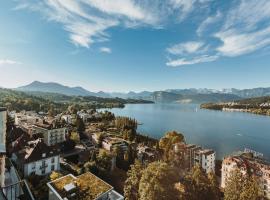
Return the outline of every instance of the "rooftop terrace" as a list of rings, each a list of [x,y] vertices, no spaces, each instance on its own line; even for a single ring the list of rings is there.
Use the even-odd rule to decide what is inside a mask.
[[[70,199],[89,200],[93,200],[97,199],[105,193],[112,191],[112,195],[119,194],[113,191],[113,187],[102,180],[96,176],[89,172],[86,173],[81,175],[77,177],[76,177],[71,174],[67,175],[49,183],[48,184],[49,188],[57,195],[59,199]],[[117,198],[110,198],[113,199],[119,199],[119,197]]]

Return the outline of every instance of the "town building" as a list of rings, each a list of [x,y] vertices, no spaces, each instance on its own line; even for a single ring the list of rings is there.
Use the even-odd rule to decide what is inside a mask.
[[[107,136],[103,139],[102,144],[102,148],[103,148],[108,151],[113,151],[114,148],[118,146],[119,147],[124,151],[127,151],[128,149],[128,144],[124,139],[110,136]]]
[[[193,144],[188,144],[182,142],[174,144],[174,156],[178,158],[176,159],[182,160],[184,161],[179,163],[185,168],[189,170],[191,170],[195,165],[199,165],[206,173],[213,172],[215,172],[215,161],[216,155],[214,151],[210,149],[204,149],[200,146]]]
[[[63,142],[66,140],[66,134],[68,133],[68,129],[65,127],[58,126],[51,124],[43,122],[44,123],[37,123],[34,125],[33,126],[33,132],[36,134],[42,134],[44,141],[48,146],[52,146]]]
[[[28,176],[31,174],[41,175],[45,175],[50,173],[54,171],[60,170],[60,152],[58,149],[47,146],[44,142],[43,139],[38,139],[33,141],[27,142],[27,146],[26,146],[17,152],[12,153],[12,160],[17,164],[18,168],[19,169],[23,172],[24,176]]]
[[[19,113],[15,113],[15,125],[20,125],[25,123],[30,124],[34,124],[38,122],[43,119],[35,112],[33,111],[23,111]]]
[[[215,161],[216,155],[215,151],[214,151],[210,149],[204,149],[201,147],[193,144],[189,144],[185,146],[186,158],[188,163],[188,167],[190,170],[193,166],[198,165],[207,173],[211,172],[215,172]]]
[[[221,178],[221,187],[224,188],[226,187],[226,183],[231,174],[233,170],[238,169],[239,169],[241,173],[246,174],[250,174],[254,176],[258,179],[260,188],[263,193],[264,197],[270,199],[270,162],[266,160],[261,156],[263,155],[256,152],[246,149],[242,152],[238,152],[234,155],[229,156],[223,159],[222,165]]]
[[[62,119],[68,124],[72,124],[75,118],[76,117],[74,117],[71,115],[62,115],[61,118]]]
[[[144,145],[140,145],[137,149],[137,156],[139,161],[144,164],[147,164],[154,161],[158,159],[158,154],[157,150],[154,149]]]
[[[115,191],[112,186],[102,180],[93,174],[89,172],[76,177],[71,174],[66,175],[46,184],[49,188],[49,200],[67,200],[71,199],[78,200],[124,200],[124,197]]]
[[[83,111],[78,111],[77,114],[83,121],[85,123],[89,122],[93,117],[92,115]]]

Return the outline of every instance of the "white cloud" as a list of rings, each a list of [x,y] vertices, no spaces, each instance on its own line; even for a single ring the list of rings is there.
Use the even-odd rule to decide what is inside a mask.
[[[167,66],[175,67],[185,65],[191,65],[201,63],[207,62],[211,62],[217,60],[218,58],[218,56],[216,55],[211,56],[207,55],[203,55],[201,56],[189,59],[183,58],[178,59],[174,60],[171,60],[166,63]]]
[[[176,58],[172,59],[169,56],[169,60],[166,64],[169,66],[176,66],[198,64],[198,63],[214,61],[220,57],[224,56],[229,57],[235,57],[261,50],[270,45],[270,1],[268,0],[253,1],[245,0],[233,1],[229,10],[221,14],[218,10],[215,15],[207,17],[198,27],[196,31],[197,35],[206,43],[202,46],[196,43],[186,46],[182,44],[188,44],[186,43],[178,44],[166,49],[172,55],[176,55]],[[207,34],[203,34],[206,32],[207,30]],[[215,24],[215,26],[210,26]]]
[[[187,53],[196,53],[194,52],[199,51],[204,44],[203,42],[189,41],[191,42],[180,43],[172,46],[166,49],[168,53],[175,55],[179,55]]]
[[[100,52],[105,53],[109,53],[109,55],[112,51],[110,48],[106,47],[102,47],[98,50],[100,50]]]
[[[3,65],[18,65],[23,63],[16,61],[8,59],[0,59],[0,66]]]
[[[16,2],[18,3],[14,10],[18,10],[29,9],[33,11],[40,12],[47,20],[56,22],[62,25],[65,30],[69,33],[69,37],[71,42],[76,45],[88,48],[95,42],[97,42],[109,40],[109,35],[107,32],[111,27],[120,26],[127,28],[135,28],[139,26],[150,26],[156,28],[161,28],[170,15],[170,19],[180,17],[178,16],[174,17],[174,15],[181,15],[180,18],[183,19],[198,6],[207,4],[209,0],[126,0],[80,0],[76,1],[72,0],[42,0],[38,1],[34,0],[22,0]]]
[[[199,36],[208,28],[208,26],[217,22],[221,19],[222,15],[220,11],[219,11],[215,14],[217,15],[207,17],[199,26],[197,29],[197,31],[196,31]]]
[[[224,44],[217,48],[218,52],[225,56],[230,56],[232,57],[241,55],[249,53],[262,48],[265,47],[270,44],[270,27],[267,28],[262,30],[249,33],[239,33],[231,31],[217,33],[215,36],[220,39],[223,43]]]
[[[223,43],[221,46],[217,47],[217,51],[224,56],[239,56],[245,54],[250,53],[265,47],[270,44],[270,22],[269,24],[270,16],[270,0],[261,0],[257,2],[251,1],[242,0],[239,5],[236,6],[228,12],[225,22],[220,31],[213,35],[217,38]]]

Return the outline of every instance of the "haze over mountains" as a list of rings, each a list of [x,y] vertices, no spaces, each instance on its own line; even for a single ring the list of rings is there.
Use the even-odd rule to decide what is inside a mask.
[[[107,98],[112,97],[139,99],[150,100],[157,102],[161,102],[168,103],[172,102],[189,103],[217,102],[223,101],[227,101],[238,100],[244,98],[256,97],[265,96],[270,96],[270,88],[261,88],[245,89],[241,90],[232,88],[228,89],[217,90],[204,88],[202,89],[193,89],[195,88],[187,89],[170,89],[162,91],[153,91],[155,92],[145,91],[136,93],[136,92],[121,93],[115,92],[110,93],[99,91],[101,92],[92,92],[85,89],[81,87],[72,87],[66,86],[56,83],[51,82],[47,83],[35,81],[27,85],[16,88],[15,90],[26,92],[39,92],[56,93],[73,96],[94,96]]]

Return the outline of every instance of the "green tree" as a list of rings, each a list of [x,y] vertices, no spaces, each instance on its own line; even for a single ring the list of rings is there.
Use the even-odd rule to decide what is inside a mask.
[[[100,151],[97,157],[97,162],[98,168],[107,172],[109,172],[111,170],[112,162],[112,155],[111,155],[104,150],[100,150]]]
[[[139,199],[139,184],[142,176],[143,170],[144,169],[141,163],[140,163],[137,159],[133,165],[131,165],[130,169],[127,173],[127,178],[125,182],[124,189],[124,195],[126,200],[134,200]]]
[[[143,172],[139,185],[139,200],[154,200],[158,199],[163,200],[173,200],[177,199],[178,195],[178,192],[175,187],[175,183],[176,183],[178,178],[177,174],[174,169],[170,167],[167,163],[158,161],[157,162],[153,162],[148,165],[148,166]]]
[[[220,199],[220,192],[219,185],[216,175],[215,176],[214,172],[210,172],[208,175],[208,179],[210,183],[210,192],[211,190],[210,195],[212,196],[211,199],[216,200]]]
[[[240,195],[240,200],[256,200],[261,199],[261,195],[259,194],[261,194],[258,182],[255,178],[255,177],[250,176],[252,177],[247,177],[246,182],[244,185],[243,190],[243,191]]]
[[[78,133],[76,132],[72,132],[70,135],[70,139],[74,141],[76,144],[80,143],[80,137]]]
[[[185,142],[184,135],[181,133],[174,131],[170,131],[172,132],[167,132],[164,137],[161,138],[159,142],[159,148],[163,150],[164,156],[164,160],[167,161],[171,159],[169,159],[171,151],[173,150],[174,144]]]
[[[228,178],[226,182],[226,184],[224,192],[224,200],[239,200],[242,192],[243,192],[244,187],[242,186],[245,184],[246,180],[245,176],[241,173],[239,169],[237,169],[232,171],[230,176]]]
[[[197,199],[204,200],[216,200],[220,199],[220,195],[218,185],[215,174],[213,173],[208,174],[208,175],[203,171],[199,165],[195,165],[192,169],[190,173],[185,177],[183,183],[185,190],[182,191],[182,196],[189,200],[199,200]]]
[[[50,175],[50,180],[52,181],[57,179],[63,176],[64,175],[59,172],[53,171]]]

